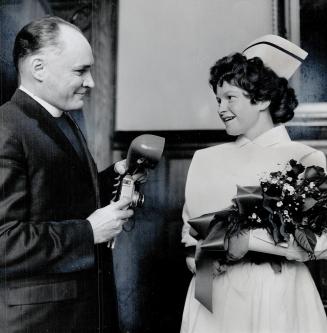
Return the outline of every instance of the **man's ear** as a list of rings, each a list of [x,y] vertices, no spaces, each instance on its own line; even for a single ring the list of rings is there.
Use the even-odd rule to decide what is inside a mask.
[[[44,80],[45,72],[45,65],[44,60],[43,58],[39,56],[36,56],[31,59],[31,71],[34,78],[39,81],[43,81]]]
[[[260,111],[265,111],[270,105],[271,101],[258,101],[260,102],[256,102],[257,106],[258,106]]]

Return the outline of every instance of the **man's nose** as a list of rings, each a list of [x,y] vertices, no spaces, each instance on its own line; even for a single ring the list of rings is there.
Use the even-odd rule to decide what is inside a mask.
[[[88,73],[85,78],[83,82],[83,86],[89,88],[94,88],[95,86],[95,84],[92,76],[91,73]]]

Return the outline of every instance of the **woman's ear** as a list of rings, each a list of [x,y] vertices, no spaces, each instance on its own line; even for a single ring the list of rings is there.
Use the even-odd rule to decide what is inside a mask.
[[[270,105],[271,101],[258,101],[260,102],[256,102],[257,106],[258,106],[260,111],[265,111]]]

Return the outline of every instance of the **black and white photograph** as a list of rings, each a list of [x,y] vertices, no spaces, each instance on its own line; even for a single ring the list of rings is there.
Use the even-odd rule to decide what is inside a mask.
[[[327,328],[327,32],[327,0],[0,0],[0,333],[327,333]]]

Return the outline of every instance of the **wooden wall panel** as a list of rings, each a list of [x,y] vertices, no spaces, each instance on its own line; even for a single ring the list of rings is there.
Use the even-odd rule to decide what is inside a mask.
[[[193,149],[191,144],[168,145],[163,159],[155,170],[151,172],[149,180],[142,190],[146,197],[145,207],[137,209],[135,220],[135,229],[128,233],[124,232],[119,238],[114,254],[116,279],[119,292],[120,311],[121,321],[124,332],[139,333],[149,333],[178,332],[182,315],[184,300],[191,275],[186,268],[183,250],[180,240],[180,236],[182,225],[181,213],[184,200],[184,192],[187,173],[194,151],[199,148],[199,144],[193,142]],[[324,261],[310,263],[309,266],[323,300],[327,306],[327,269]],[[321,140],[309,140],[304,142],[327,153],[327,141]],[[115,153],[115,159],[123,158],[127,147],[121,146]],[[202,142],[201,147],[207,145]]]
[[[129,232],[124,232],[119,236],[114,252],[115,273],[118,292],[120,320],[124,332],[156,333],[165,332],[178,332],[181,319],[186,291],[191,275],[186,269],[183,251],[180,241],[180,237],[182,225],[181,212],[183,201],[186,175],[190,159],[169,158],[165,156],[155,170],[151,171],[148,181],[141,191],[145,194],[145,203],[143,208],[136,209],[134,221],[128,221],[127,228],[134,228]],[[123,157],[123,153],[116,151],[116,157]]]

